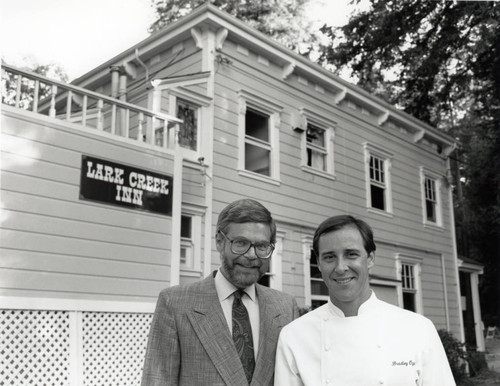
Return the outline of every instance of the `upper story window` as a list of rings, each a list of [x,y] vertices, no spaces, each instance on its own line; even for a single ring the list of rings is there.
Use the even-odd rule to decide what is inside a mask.
[[[199,129],[198,125],[199,119],[199,108],[198,106],[183,99],[177,98],[176,103],[176,117],[182,119],[183,123],[179,124],[179,146],[195,151],[198,151],[199,134]]]
[[[399,255],[398,254],[396,260],[397,276],[401,283],[399,293],[399,302],[401,307],[407,310],[419,313],[422,313],[421,286],[420,272],[421,270],[421,259]]]
[[[178,141],[184,158],[196,162],[200,155],[206,153],[209,143],[208,139],[210,136],[210,120],[206,118],[210,113],[211,98],[192,90],[183,87],[183,83],[172,83],[168,80],[162,80],[155,88],[152,95],[152,110],[163,112],[178,117],[184,121],[178,125],[179,130]],[[157,145],[172,149],[174,148],[175,140],[175,130],[171,127],[168,129],[160,126],[155,128],[155,141]]]
[[[268,176],[271,176],[271,157],[272,147],[270,141],[270,117],[266,114],[250,108],[247,108],[245,116],[245,170],[250,171]]]
[[[328,152],[326,146],[326,141],[325,139],[326,135],[325,130],[316,126],[312,124],[308,124],[306,132],[306,141],[307,161],[307,165],[315,169],[322,171],[327,171],[327,158]]]
[[[300,119],[299,127],[295,130],[303,131],[302,146],[302,155],[301,160],[303,170],[309,172],[332,178],[334,173],[334,159],[333,154],[334,146],[333,142],[334,136],[334,123],[321,118],[315,113],[306,109],[301,109],[299,121]]]
[[[366,188],[367,192],[367,207],[390,213],[392,213],[392,197],[390,172],[392,155],[384,150],[366,143],[364,144],[365,156]]]
[[[421,168],[420,172],[421,174],[420,178],[421,182],[423,215],[423,223],[431,225],[442,226],[442,220],[441,199],[440,195],[441,181],[437,174]]]
[[[279,178],[279,133],[280,115],[281,107],[271,102],[249,93],[245,91],[239,91],[239,98],[239,170],[240,174],[270,182]]]

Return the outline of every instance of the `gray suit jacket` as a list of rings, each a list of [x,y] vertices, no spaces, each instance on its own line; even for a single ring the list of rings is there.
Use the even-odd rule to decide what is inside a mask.
[[[165,385],[223,385],[236,386],[248,384],[221,307],[215,288],[214,276],[211,275],[205,279],[193,284],[168,288],[160,292],[150,331],[142,378],[142,386]],[[298,317],[298,310],[296,302],[291,296],[257,284],[256,293],[259,301],[260,325],[259,349],[256,361],[256,365],[251,385],[273,385],[275,356],[278,337],[282,327]]]

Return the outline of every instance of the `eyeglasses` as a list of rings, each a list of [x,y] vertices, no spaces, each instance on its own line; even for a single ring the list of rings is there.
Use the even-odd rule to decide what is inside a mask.
[[[275,247],[274,244],[267,242],[261,242],[253,243],[249,240],[245,238],[240,237],[232,240],[227,237],[222,231],[218,231],[231,243],[231,251],[236,254],[240,255],[244,254],[249,251],[252,246],[254,247],[255,253],[259,258],[264,259],[270,258],[271,255]]]

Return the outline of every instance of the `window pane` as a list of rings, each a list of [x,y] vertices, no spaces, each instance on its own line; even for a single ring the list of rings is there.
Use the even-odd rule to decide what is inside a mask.
[[[266,142],[269,142],[269,118],[268,116],[258,112],[251,109],[247,109],[245,117],[245,134],[252,137],[259,139]]]
[[[326,285],[324,284],[323,280],[311,280],[311,295],[329,295],[328,289]]]
[[[322,129],[308,123],[307,127],[306,138],[308,143],[311,143],[324,148],[325,146],[325,131]]]
[[[197,150],[197,129],[198,131],[197,113],[198,107],[188,103],[188,102],[178,99],[177,104],[177,117],[185,121],[180,125],[179,138],[179,142],[180,146],[193,150]]]
[[[312,150],[313,149],[307,149],[307,165],[314,168],[319,170],[326,171],[326,155],[320,152]]]
[[[385,206],[384,189],[378,186],[372,185],[371,186],[371,206],[378,209],[385,210]]]
[[[269,176],[270,174],[270,151],[254,145],[246,143],[245,146],[245,169],[251,171],[261,174]]]
[[[191,217],[185,216],[181,216],[181,237],[190,239],[192,235],[192,233],[191,228],[192,230],[191,223]]]
[[[431,201],[427,200],[426,201],[426,217],[428,221],[436,222],[436,218],[435,203]]]
[[[411,311],[416,312],[415,294],[411,293],[403,292],[403,308]]]
[[[324,304],[328,302],[324,300],[312,300],[312,303],[311,308],[314,309],[315,309],[323,305]]]

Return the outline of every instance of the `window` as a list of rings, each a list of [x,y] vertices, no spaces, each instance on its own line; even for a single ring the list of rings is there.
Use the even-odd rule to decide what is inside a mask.
[[[421,168],[420,172],[421,174],[422,197],[423,219],[424,224],[438,226],[442,226],[441,204],[440,191],[441,183],[437,174]]]
[[[195,79],[190,80],[185,78],[180,78],[175,83],[170,79],[156,80],[152,96],[151,107],[152,111],[160,111],[179,118],[183,120],[183,123],[179,124],[179,144],[182,151],[183,158],[196,162],[200,155],[209,151],[211,141],[209,141],[211,130],[209,130],[210,120],[206,118],[210,113],[210,107],[212,99],[202,94],[184,87],[185,86],[199,83],[202,84],[206,82],[205,78]],[[175,129],[173,125],[169,125],[166,129],[160,121],[158,126],[153,129],[154,141],[156,145],[172,149],[174,148],[175,140]]]
[[[329,294],[327,286],[324,283],[319,268],[318,263],[312,249],[312,236],[304,236],[302,241],[304,258],[304,275],[305,281],[304,285],[305,289],[305,304],[307,307],[316,308],[327,302],[329,298]]]
[[[399,286],[399,305],[403,308],[407,310],[419,313],[423,312],[422,308],[420,276],[421,266],[421,259],[414,257],[405,256],[401,255],[397,255],[396,261],[397,277],[401,284]]]
[[[179,125],[179,146],[195,151],[198,151],[198,123],[199,107],[189,102],[179,98],[177,98],[176,117],[181,119],[185,122]]]
[[[321,175],[327,177],[333,177],[334,171],[333,145],[334,131],[334,127],[335,123],[319,117],[318,114],[304,108],[300,110],[299,127],[299,131],[304,131],[302,143],[302,167],[304,171]]]
[[[181,267],[191,267],[193,264],[193,253],[194,245],[192,237],[193,233],[192,228],[192,219],[190,216],[186,216],[182,215],[181,218],[181,248],[180,259]]]
[[[326,135],[325,130],[308,123],[306,133],[307,164],[308,166],[321,171],[326,171],[327,163],[327,153],[325,135]]]
[[[239,91],[239,102],[240,106],[239,113],[239,173],[246,176],[270,182],[279,178],[279,133],[280,115],[281,107],[245,91]]]
[[[196,273],[197,277],[201,271],[201,244],[202,222],[204,212],[204,208],[193,205],[189,205],[183,204],[181,218],[181,227],[180,231],[181,237],[180,260],[180,268],[183,274]]]
[[[273,252],[272,257],[269,262],[269,266],[268,270],[258,283],[265,286],[278,290],[282,291],[282,269],[281,267],[283,251],[283,241],[285,237],[285,233],[283,232],[277,231],[276,238],[275,248]]]
[[[427,221],[436,222],[437,217],[436,216],[437,199],[436,198],[436,181],[429,178],[425,178],[424,182],[425,196],[425,203],[426,215]]]
[[[416,291],[415,282],[414,265],[407,264],[403,263],[401,266],[401,278],[402,284],[403,304],[403,308],[415,312],[416,310],[416,303],[415,299]]]
[[[271,175],[271,149],[269,130],[269,123],[270,119],[268,115],[264,114],[252,109],[247,109],[245,117],[245,170],[269,176]]]
[[[392,199],[390,173],[392,155],[389,153],[381,149],[365,143],[364,146],[365,153],[367,202],[367,207],[375,209],[379,211],[383,211],[388,213],[392,213]]]

